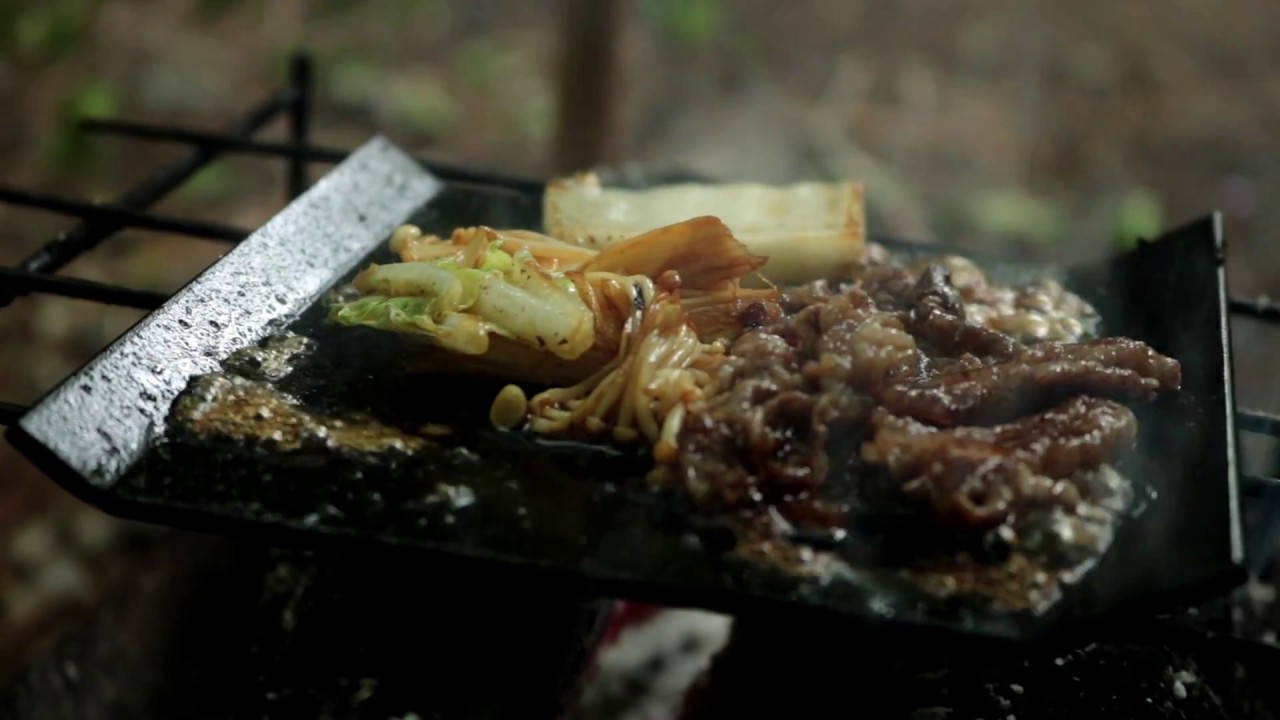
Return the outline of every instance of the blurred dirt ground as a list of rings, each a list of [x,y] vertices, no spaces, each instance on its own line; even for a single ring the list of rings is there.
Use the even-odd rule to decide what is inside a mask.
[[[1229,232],[1231,285],[1239,294],[1278,293],[1280,206],[1268,202],[1280,185],[1280,57],[1280,4],[1221,4],[1192,0],[1077,1],[985,0],[871,2],[863,0],[631,0],[621,3],[608,158],[695,170],[726,178],[769,180],[848,176],[867,180],[873,231],[972,247],[999,243],[1012,252],[1065,260],[1090,258],[1215,209],[1223,211]],[[79,117],[106,115],[214,129],[279,84],[290,49],[306,46],[319,62],[315,141],[350,148],[378,131],[423,155],[532,174],[550,172],[564,28],[557,4],[513,0],[328,2],[8,0],[0,8],[0,181],[75,196],[108,199],[182,148],[82,137],[73,130]],[[62,607],[76,607],[109,575],[106,550],[130,534],[68,498],[0,443],[0,657],[9,658]],[[28,403],[141,317],[137,311],[31,296],[0,312],[0,398]],[[66,270],[71,275],[166,291],[176,289],[226,249],[216,243],[132,232],[116,237]],[[282,168],[255,158],[219,162],[158,209],[253,228],[280,207]],[[1236,328],[1241,399],[1275,409],[1280,388],[1265,368],[1280,347],[1265,330],[1243,324]],[[0,263],[13,264],[68,223],[61,218],[0,205]]]

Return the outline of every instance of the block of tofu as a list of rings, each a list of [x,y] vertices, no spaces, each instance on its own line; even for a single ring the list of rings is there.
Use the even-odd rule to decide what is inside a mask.
[[[636,190],[604,187],[594,173],[584,173],[550,182],[544,198],[545,233],[562,240],[587,247],[600,248],[653,229],[698,216],[710,215],[718,218],[755,254],[770,258],[760,273],[771,283],[788,286],[823,277],[862,256],[866,234],[863,186],[857,182],[804,182],[786,185],[747,183],[704,184],[682,183]]]

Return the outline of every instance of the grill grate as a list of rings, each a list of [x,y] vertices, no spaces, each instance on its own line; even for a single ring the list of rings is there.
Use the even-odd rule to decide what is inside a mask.
[[[149,212],[148,208],[182,185],[196,173],[226,153],[280,158],[288,163],[287,198],[297,198],[307,187],[310,163],[336,164],[345,158],[348,151],[309,144],[312,97],[312,61],[302,52],[291,57],[287,85],[245,114],[223,134],[126,121],[97,119],[83,121],[80,126],[85,132],[139,140],[187,144],[193,148],[189,156],[163,168],[109,204],[95,204],[40,194],[0,185],[0,202],[47,210],[82,219],[82,223],[52,239],[16,267],[0,267],[0,310],[22,294],[41,293],[143,309],[155,309],[167,299],[165,294],[55,275],[58,270],[125,228],[140,228],[231,243],[245,238],[250,231],[222,224],[172,217]],[[543,186],[539,180],[425,160],[422,164],[443,180],[455,183],[478,184],[525,190]],[[1258,410],[1242,409],[1237,412],[1237,430],[1280,438],[1280,416]],[[1253,300],[1232,297],[1228,305],[1233,314],[1269,322],[1280,322],[1280,306],[1264,296]],[[254,140],[255,133],[282,115],[287,120],[288,142]],[[29,409],[21,404],[0,400],[0,425],[12,425]],[[1279,479],[1250,477],[1243,483],[1246,494],[1257,494],[1280,485]]]

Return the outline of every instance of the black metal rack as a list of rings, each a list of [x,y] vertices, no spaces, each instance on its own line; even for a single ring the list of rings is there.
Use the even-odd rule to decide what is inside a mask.
[[[0,310],[24,294],[41,293],[141,309],[156,309],[168,299],[166,294],[56,275],[59,270],[119,232],[129,228],[159,231],[195,238],[237,242],[251,234],[249,230],[218,223],[169,216],[150,212],[149,208],[179,188],[195,174],[225,154],[243,154],[281,158],[287,162],[287,199],[293,200],[307,188],[310,163],[336,164],[345,158],[348,151],[309,145],[312,105],[312,60],[301,52],[290,59],[287,85],[244,114],[221,134],[115,120],[87,119],[79,125],[84,132],[145,140],[182,143],[193,147],[189,155],[164,167],[108,204],[92,203],[33,192],[0,183],[0,202],[54,212],[81,219],[80,224],[55,236],[15,267],[0,267]],[[481,184],[523,189],[543,186],[540,180],[425,160],[423,164],[439,177],[454,183]],[[257,132],[281,116],[287,120],[288,142],[266,142],[252,139]],[[28,408],[21,404],[0,399],[0,425],[12,425]]]
[[[287,164],[287,199],[297,198],[306,188],[311,163],[335,164],[346,158],[348,151],[310,144],[313,83],[311,58],[299,52],[290,59],[287,85],[244,114],[222,134],[119,120],[87,119],[79,125],[84,132],[150,141],[179,143],[192,146],[191,154],[161,169],[106,205],[36,193],[0,184],[0,202],[45,210],[81,219],[80,224],[54,237],[15,267],[0,267],[0,310],[25,294],[42,293],[142,309],[155,309],[167,300],[166,294],[56,275],[67,264],[126,228],[154,230],[197,238],[236,242],[248,236],[250,231],[232,226],[153,213],[149,208],[185,183],[199,171],[225,154],[241,154],[283,159]],[[421,159],[422,164],[445,181],[520,189],[542,188],[542,180]],[[1280,438],[1280,414],[1241,408],[1237,413],[1237,430]],[[1231,297],[1228,305],[1233,314],[1268,322],[1280,322],[1280,305],[1266,298],[1250,299]],[[281,116],[287,120],[288,142],[254,140],[256,133]],[[12,425],[28,408],[21,404],[0,399],[0,425]],[[1245,495],[1255,495],[1280,485],[1280,479],[1250,477],[1242,484]]]
[[[82,131],[149,141],[178,143],[191,147],[191,154],[161,169],[108,204],[97,204],[30,192],[0,184],[0,202],[46,210],[79,219],[80,224],[54,237],[15,267],[0,267],[0,311],[20,296],[39,293],[146,310],[157,308],[169,298],[166,294],[57,275],[58,271],[122,230],[140,228],[223,242],[235,242],[249,235],[246,229],[154,213],[149,209],[224,154],[242,154],[282,160],[287,163],[286,197],[297,198],[308,186],[308,168],[314,163],[333,164],[344,160],[348,151],[310,144],[313,81],[311,60],[303,54],[291,58],[287,85],[244,114],[221,134],[114,120],[89,119],[81,124]],[[542,187],[539,180],[427,161],[422,163],[446,181],[525,189]],[[396,614],[385,609],[386,598],[436,597],[437,593],[412,594],[374,584],[368,602],[377,612],[362,609],[352,614],[386,619],[382,634],[363,627],[361,634],[378,642],[405,634]],[[1280,438],[1280,415],[1242,408],[1236,414],[1236,430]],[[1232,297],[1228,304],[1233,315],[1269,322],[1280,322],[1280,304]],[[1280,480],[1248,477],[1241,487],[1246,495],[1267,495],[1269,503],[1279,497]],[[547,618],[540,608],[498,627],[493,637],[547,624],[526,622],[529,617]],[[255,140],[256,133],[282,116],[287,124],[287,141]],[[28,409],[25,405],[0,399],[0,425],[13,425]],[[528,642],[514,645],[542,650],[558,628],[568,629],[577,619],[569,617]],[[344,614],[356,600],[322,589],[309,591],[332,604],[336,596]],[[60,668],[67,658],[79,663],[80,651],[73,648],[49,661]],[[208,676],[234,667],[234,663],[213,664]],[[520,655],[520,662],[543,663],[536,653]],[[312,673],[312,658],[290,659]],[[412,618],[426,617],[417,604],[405,612]],[[252,622],[254,617],[233,616],[227,625]],[[219,577],[213,588],[225,595],[229,584]],[[243,658],[247,651],[235,646],[225,656]],[[50,696],[65,698],[68,692],[58,683]],[[326,624],[320,648],[333,643]],[[208,612],[198,614],[200,628],[208,624]],[[429,638],[438,644],[440,638],[423,633],[409,639]],[[280,670],[264,683],[280,682]],[[181,648],[201,647],[201,657],[206,645],[188,643]],[[381,646],[369,658],[387,654]],[[395,688],[395,678],[383,683],[386,688]],[[213,616],[226,616],[224,605]],[[300,642],[285,632],[287,642]],[[224,632],[223,639],[240,636]],[[131,589],[128,602],[137,601]],[[496,617],[506,617],[505,607]],[[356,566],[364,571],[364,559]],[[404,577],[396,571],[388,576]]]

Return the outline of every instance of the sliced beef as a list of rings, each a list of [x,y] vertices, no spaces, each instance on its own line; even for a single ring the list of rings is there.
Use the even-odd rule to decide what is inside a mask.
[[[908,416],[938,426],[981,425],[1003,422],[1040,409],[1075,395],[1092,395],[1124,401],[1150,401],[1159,390],[1177,390],[1180,386],[1180,367],[1177,362],[1158,353],[1144,343],[1126,338],[1109,338],[1085,343],[1046,343],[1026,348],[1005,362],[939,373],[931,376],[886,385],[878,390],[877,399],[893,414]]]
[[[1075,479],[1084,479],[1134,442],[1138,425],[1132,412],[1123,405],[1100,398],[1078,397],[1039,414],[996,427],[939,429],[909,418],[895,416],[881,408],[872,419],[873,437],[863,446],[862,457],[869,465],[882,467],[911,497],[931,505],[937,519],[949,524],[972,525],[999,524],[1030,505],[1056,504],[1073,509],[1083,494]]]
[[[931,264],[926,266],[915,286],[910,318],[913,333],[941,355],[951,357],[963,354],[1004,359],[1013,356],[1020,345],[1009,335],[967,321],[964,304],[958,291],[952,284],[948,270],[943,265]]]
[[[1050,336],[1074,337],[1068,314],[1092,312],[1090,307],[1055,284],[1042,284],[1026,291],[992,286],[975,266],[954,259],[908,268],[872,253],[842,282],[816,282],[784,293],[781,318],[756,313],[743,325],[758,326],[740,336],[730,348],[716,395],[689,410],[679,437],[679,451],[671,472],[699,501],[716,508],[775,508],[791,521],[808,522],[820,516],[838,524],[839,514],[817,511],[833,468],[854,468],[836,487],[848,487],[866,479],[856,474],[877,467],[938,521],[949,526],[987,528],[1026,506],[1045,503],[1068,507],[1088,496],[1093,477],[1137,432],[1132,412],[1117,402],[1143,401],[1180,386],[1180,365],[1138,341],[1120,338],[1080,342],[1040,342],[1036,322],[1052,315],[1058,327]],[[1002,333],[999,324],[1034,319],[1026,333]]]

